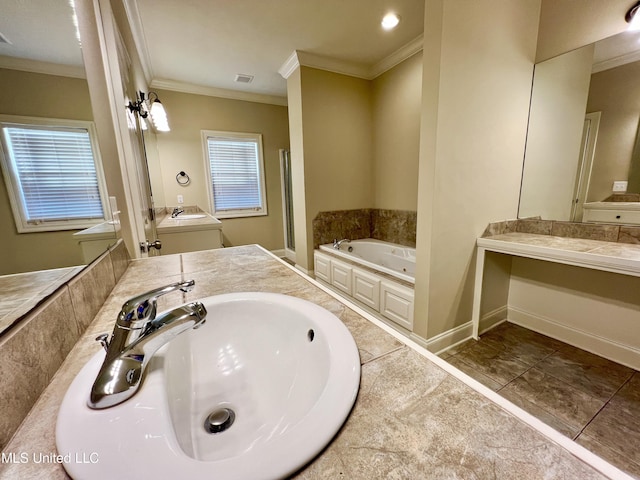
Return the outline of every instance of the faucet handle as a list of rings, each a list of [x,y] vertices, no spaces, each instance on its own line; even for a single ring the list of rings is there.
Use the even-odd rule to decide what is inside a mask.
[[[109,342],[110,344],[109,339],[110,335],[108,333],[104,333],[97,336],[95,340],[99,342],[103,347],[108,352]]]
[[[141,328],[147,322],[155,318],[157,305],[157,298],[163,295],[179,290],[185,292],[191,291],[195,284],[194,280],[179,282],[152,290],[132,298],[123,304],[121,311],[118,317],[117,323],[120,327],[131,328]]]

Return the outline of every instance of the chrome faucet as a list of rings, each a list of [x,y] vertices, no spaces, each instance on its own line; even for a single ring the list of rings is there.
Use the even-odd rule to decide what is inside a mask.
[[[105,333],[96,338],[106,350],[106,357],[93,385],[88,403],[89,407],[95,409],[107,408],[123,402],[133,396],[138,390],[143,381],[147,366],[151,358],[158,349],[181,333],[191,328],[197,328],[205,322],[207,313],[204,305],[199,302],[190,303],[165,312],[156,318],[157,306],[157,298],[168,293],[180,290],[184,292],[190,291],[196,282],[192,281],[179,282],[144,293],[125,302],[118,316],[111,338]]]
[[[175,207],[171,215],[171,218],[177,218],[180,214],[184,213],[185,210],[179,207]]]
[[[351,241],[350,239],[346,238],[341,240],[335,239],[334,238],[333,244],[333,248],[339,250],[342,243],[350,243]]]

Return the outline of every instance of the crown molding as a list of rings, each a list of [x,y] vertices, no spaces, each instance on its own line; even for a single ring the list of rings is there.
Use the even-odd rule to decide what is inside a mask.
[[[80,66],[66,65],[47,62],[21,58],[0,55],[0,68],[16,70],[29,72],[75,78],[86,78],[84,67]]]
[[[153,73],[152,66],[142,23],[137,3],[135,0],[124,0],[124,6],[127,18],[136,49],[138,53],[146,83],[149,84],[153,78]]]
[[[596,73],[620,66],[640,60],[640,51],[636,51],[596,63],[592,67],[592,73]]]
[[[383,59],[370,67],[360,63],[346,61],[319,55],[299,50],[295,50],[287,59],[278,71],[286,80],[299,66],[305,66],[364,79],[368,80],[372,80],[389,70],[416,53],[422,50],[423,46],[423,34],[418,37]]]
[[[260,103],[284,106],[288,106],[287,97],[271,95],[254,93],[228,89],[196,85],[177,81],[162,79],[154,79],[150,85],[150,89],[160,89],[185,93],[209,96]]]
[[[421,35],[372,66],[370,71],[371,79],[376,78],[399,64],[423,49],[423,35]]]

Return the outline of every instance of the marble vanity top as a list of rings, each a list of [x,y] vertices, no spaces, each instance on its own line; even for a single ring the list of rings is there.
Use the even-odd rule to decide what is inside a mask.
[[[527,233],[514,232],[478,238],[477,246],[494,251],[580,266],[636,276],[640,276],[640,244],[635,244],[586,239],[564,237]]]
[[[88,329],[72,351],[3,453],[26,453],[28,461],[0,464],[0,479],[42,478],[65,479],[67,474],[59,463],[37,463],[29,459],[34,455],[55,453],[55,423],[60,402],[71,381],[86,362],[101,346],[94,341],[96,335],[111,330],[122,303],[132,295],[183,279],[195,279],[195,289],[187,294],[176,292],[160,298],[159,311],[210,295],[246,291],[266,291],[286,294],[312,301],[337,315],[350,330],[358,346],[362,367],[360,392],[347,422],[334,440],[316,459],[292,477],[298,479],[343,478],[348,479],[383,478],[427,479],[460,478],[562,478],[582,480],[629,477],[575,443],[535,419],[437,357],[318,284],[256,245],[156,257],[132,262]]]
[[[634,211],[640,210],[640,202],[636,201],[625,202],[621,201],[601,201],[597,202],[592,202],[584,203],[583,206],[584,209],[591,209],[614,210],[629,210]]]

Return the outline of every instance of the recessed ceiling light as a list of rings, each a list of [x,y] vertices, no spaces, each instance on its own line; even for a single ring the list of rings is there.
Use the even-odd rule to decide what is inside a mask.
[[[386,30],[390,30],[396,27],[399,23],[400,19],[398,15],[394,13],[388,13],[388,14],[384,16],[381,23],[382,27]]]

